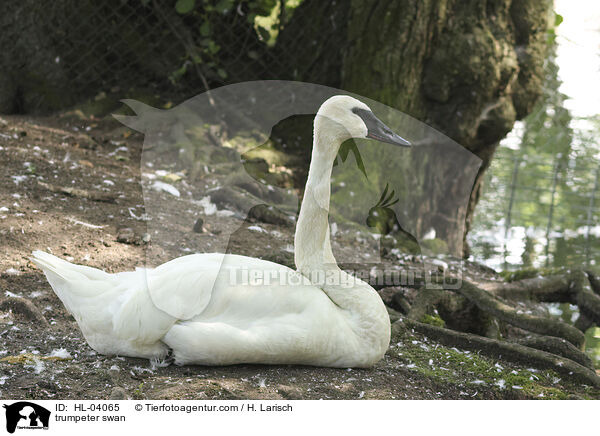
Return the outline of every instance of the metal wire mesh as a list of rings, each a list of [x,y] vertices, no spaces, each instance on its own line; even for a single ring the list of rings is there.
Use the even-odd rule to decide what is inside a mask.
[[[600,264],[600,251],[598,230],[600,226],[600,161],[589,154],[566,156],[559,154],[553,157],[546,155],[530,156],[500,147],[486,176],[483,194],[475,215],[474,232],[469,237],[478,255],[491,243],[496,254],[504,259],[501,268],[511,268],[505,259],[510,256],[510,245],[523,248],[522,259],[512,261],[513,265],[517,265],[526,257],[537,259],[533,263],[539,265],[571,266]],[[493,241],[485,240],[485,234],[494,233]],[[487,258],[496,256],[487,252]]]
[[[0,6],[0,24],[5,28],[2,55],[14,73],[14,82],[21,82],[19,75],[39,70],[44,85],[49,84],[58,90],[53,95],[68,95],[72,101],[115,89],[146,88],[183,99],[222,85],[250,80],[279,79],[293,79],[298,71],[292,60],[309,59],[313,54],[310,42],[311,26],[316,21],[303,16],[302,4],[310,0],[254,0],[250,1],[218,0],[191,2],[196,6],[188,13],[177,13],[177,0],[58,0],[49,2],[10,1]],[[290,32],[285,37],[285,49],[277,45],[277,38],[292,20],[303,19],[302,32]],[[60,106],[46,101],[39,101],[39,106]],[[37,98],[48,99],[47,93],[41,92]],[[19,35],[18,41],[8,41],[15,35]],[[323,2],[323,8],[330,7],[329,2]],[[314,1],[310,15],[315,14]]]

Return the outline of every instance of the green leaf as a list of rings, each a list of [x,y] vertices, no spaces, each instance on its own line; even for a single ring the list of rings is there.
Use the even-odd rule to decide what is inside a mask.
[[[270,37],[270,34],[268,30],[260,26],[258,26],[257,29],[259,35],[259,39],[264,42],[269,41]]]
[[[177,0],[175,7],[177,13],[182,14],[186,14],[193,10],[195,5],[195,0]]]
[[[201,36],[206,37],[210,35],[211,31],[210,23],[207,19],[207,21],[204,21],[199,30],[201,35]]]
[[[555,13],[555,21],[554,25],[557,26],[558,26],[562,23],[564,19],[562,15]]]
[[[211,54],[215,54],[220,50],[220,46],[213,41],[211,40],[208,45],[208,49]]]
[[[216,4],[215,8],[217,11],[223,14],[227,13],[232,7],[233,5],[233,1],[231,0],[221,0]]]
[[[171,73],[169,78],[172,83],[175,84],[187,71],[187,64],[185,64],[175,71]]]
[[[352,152],[355,158],[357,165],[359,169],[365,176],[368,180],[366,169],[358,148],[355,142],[350,140],[343,143],[340,147],[338,153],[340,157],[342,163],[345,162],[350,152]]]
[[[227,74],[225,70],[220,68],[220,69],[217,70],[217,74],[223,79],[225,79],[227,78]]]
[[[344,163],[346,160],[350,150],[349,147],[349,142],[344,142],[340,147],[338,151],[338,153],[340,157],[342,163]]]

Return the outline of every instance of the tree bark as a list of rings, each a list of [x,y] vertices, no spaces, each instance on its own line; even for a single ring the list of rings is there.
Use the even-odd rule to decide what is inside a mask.
[[[456,209],[455,204],[442,196],[441,186],[451,180],[458,185],[467,181],[460,180],[460,169],[427,168],[427,173],[437,175],[428,182],[429,200],[418,205],[421,221],[418,226],[419,234],[428,231],[435,222],[436,233],[452,245],[462,246],[455,241],[463,241],[470,227],[474,209],[480,196],[483,177],[499,142],[512,128],[515,121],[527,115],[541,94],[543,74],[542,68],[548,46],[546,41],[552,2],[548,0],[405,0],[395,1],[367,0],[340,2],[326,6],[315,0],[305,0],[296,12],[297,22],[292,21],[283,31],[278,43],[280,53],[293,52],[293,37],[301,29],[314,48],[310,62],[301,56],[297,60],[297,68],[285,68],[295,73],[290,78],[335,86],[375,99],[418,118],[447,135],[482,159],[482,165],[474,183],[466,210],[466,223],[447,220],[444,224],[431,213],[435,204],[438,213],[456,216],[457,210],[444,210],[444,203]],[[412,162],[413,166],[423,166],[422,162]],[[316,17],[312,23],[306,17]]]

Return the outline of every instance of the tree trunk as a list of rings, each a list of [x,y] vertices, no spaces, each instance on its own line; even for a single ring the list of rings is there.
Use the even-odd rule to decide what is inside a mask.
[[[286,68],[291,74],[289,78],[335,86],[372,98],[412,115],[439,130],[482,159],[482,166],[472,187],[470,199],[466,207],[466,223],[449,220],[440,228],[440,221],[431,213],[433,204],[438,208],[437,212],[456,216],[456,211],[439,209],[440,204],[456,204],[441,196],[447,192],[440,188],[450,180],[460,185],[460,169],[453,169],[452,174],[429,167],[427,173],[436,175],[429,182],[430,201],[417,205],[420,217],[419,232],[426,232],[435,224],[436,234],[449,241],[465,240],[481,190],[481,183],[498,143],[512,128],[515,121],[527,115],[541,94],[543,74],[542,68],[547,49],[547,33],[553,4],[548,0],[404,0],[396,1],[366,0],[330,3],[326,6],[315,0],[305,0],[279,38],[278,49],[282,55],[296,53],[294,36],[301,30],[314,49],[310,61],[301,56],[297,58],[297,68]]]

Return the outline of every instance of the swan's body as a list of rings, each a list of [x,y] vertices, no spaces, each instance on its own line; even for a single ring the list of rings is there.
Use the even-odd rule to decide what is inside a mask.
[[[381,359],[388,348],[390,336],[389,317],[382,301],[372,287],[338,269],[330,247],[328,217],[331,169],[340,144],[349,137],[371,137],[404,145],[399,137],[388,130],[373,133],[377,119],[359,112],[371,112],[366,105],[350,97],[337,95],[324,103],[315,120],[315,137],[308,179],[295,235],[295,259],[298,272],[271,262],[239,255],[199,254],[180,257],[155,268],[112,274],[88,267],[75,265],[43,252],[35,251],[33,261],[43,269],[50,284],[69,312],[73,314],[90,346],[100,353],[163,359],[171,348],[176,364],[223,365],[241,363],[297,364],[339,367],[368,367]],[[259,272],[259,280],[253,280],[253,271]]]

